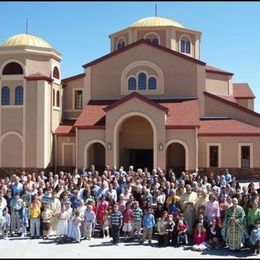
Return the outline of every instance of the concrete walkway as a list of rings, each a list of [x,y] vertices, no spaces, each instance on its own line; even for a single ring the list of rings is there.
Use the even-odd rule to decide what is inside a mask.
[[[224,258],[239,258],[256,259],[259,257],[252,256],[249,250],[243,250],[239,252],[232,252],[226,249],[213,250],[204,252],[195,252],[191,250],[191,246],[187,246],[178,248],[171,247],[161,248],[157,248],[157,242],[154,240],[151,246],[145,243],[144,245],[139,245],[138,242],[132,242],[128,243],[120,242],[118,246],[112,245],[111,239],[94,238],[90,241],[84,240],[79,243],[58,244],[53,240],[41,240],[43,239],[32,240],[29,238],[11,238],[8,240],[0,240],[0,258],[69,258],[104,258],[108,259],[131,258],[170,258],[174,259],[179,258]]]

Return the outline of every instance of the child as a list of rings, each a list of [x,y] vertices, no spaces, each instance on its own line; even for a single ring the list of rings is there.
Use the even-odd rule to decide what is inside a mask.
[[[153,231],[153,229],[155,225],[155,219],[152,208],[150,206],[146,211],[144,216],[143,219],[143,233],[142,240],[140,242],[142,245],[146,239],[147,238],[148,238],[148,242],[150,246],[151,244],[152,237]]]
[[[130,234],[132,230],[132,222],[133,214],[134,214],[132,210],[130,209],[130,205],[131,206],[129,202],[126,203],[126,208],[123,213],[123,227],[122,229],[124,233],[125,238],[126,242],[129,238]]]
[[[173,244],[173,232],[175,224],[175,222],[173,220],[173,215],[171,214],[169,214],[168,217],[167,229],[168,235],[168,240],[169,244]]]
[[[103,217],[103,224],[104,222],[103,227],[103,238],[109,238],[110,236],[110,231],[109,233],[110,225],[109,215],[108,211],[106,211]]]
[[[52,213],[50,209],[48,204],[43,204],[43,210],[41,214],[42,224],[43,239],[48,239],[49,237],[50,226],[50,222],[52,215]]]
[[[260,244],[260,221],[258,220],[255,221],[255,226],[252,230],[250,234],[249,240],[252,245],[252,253],[255,255],[259,254]]]
[[[59,240],[60,242],[64,242],[65,239],[68,234],[68,212],[66,211],[66,207],[64,204],[62,207],[61,213],[59,214],[59,218],[57,226],[57,236],[59,236]]]
[[[88,202],[87,206],[86,210],[85,210],[83,218],[84,220],[84,235],[85,239],[91,240],[93,226],[95,225],[96,219],[96,215],[91,204],[89,203]],[[104,225],[103,226],[104,228]],[[104,231],[103,232],[104,234]]]
[[[186,245],[188,244],[187,227],[184,223],[185,222],[181,219],[179,219],[177,226],[177,245],[181,245],[185,243]]]
[[[194,231],[194,240],[195,244],[193,245],[192,249],[196,251],[202,251],[206,249],[207,249],[206,242],[206,229],[204,228],[202,223],[198,223]]]
[[[9,213],[8,212],[8,207],[5,207],[3,210],[2,221],[2,225],[1,223],[3,234],[4,239],[8,239],[8,235],[10,230],[11,221],[11,217]]]
[[[81,234],[80,229],[82,219],[81,219],[79,211],[75,209],[74,214],[73,218],[72,216],[72,220],[71,235],[72,239],[76,241],[76,243],[80,243]]]
[[[114,210],[111,214],[110,218],[110,222],[112,227],[112,232],[113,244],[116,245],[118,244],[119,240],[120,230],[122,226],[123,222],[123,216],[121,212],[120,210],[119,212],[119,207],[116,203],[114,206]]]
[[[27,229],[29,226],[29,210],[27,206],[26,202],[23,202],[22,211],[21,209],[22,214],[22,218],[20,219],[22,219],[21,223],[22,231],[22,237],[26,237],[27,235]]]

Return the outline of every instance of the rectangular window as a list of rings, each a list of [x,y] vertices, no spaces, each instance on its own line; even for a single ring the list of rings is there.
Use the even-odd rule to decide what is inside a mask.
[[[218,163],[219,159],[219,147],[217,146],[209,146],[209,167],[219,167]]]
[[[250,146],[241,146],[241,168],[250,168]]]
[[[74,106],[74,108],[77,109],[82,109],[83,105],[83,94],[82,90],[75,90],[75,98],[74,103],[75,101]]]

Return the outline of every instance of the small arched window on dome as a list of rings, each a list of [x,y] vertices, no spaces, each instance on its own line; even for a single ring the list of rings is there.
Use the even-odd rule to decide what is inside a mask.
[[[126,43],[125,38],[123,37],[121,37],[118,42],[117,45],[117,49],[121,49],[125,47]]]
[[[146,80],[146,74],[144,73],[140,73],[138,76],[138,89],[141,90],[145,90],[147,88],[146,83],[147,85]]]
[[[23,87],[21,86],[17,86],[15,90],[15,105],[23,105]]]
[[[156,79],[155,77],[150,77],[148,81],[148,89],[151,90],[155,90],[157,88],[157,84]]]
[[[9,87],[5,86],[2,88],[2,93],[1,93],[2,95],[1,100],[1,104],[4,105],[9,105],[10,103],[10,91]]]
[[[19,64],[15,62],[11,62],[9,63],[4,67],[3,71],[3,75],[18,75],[23,74],[23,69],[20,64]]]
[[[180,49],[181,52],[184,53],[190,54],[191,52],[191,45],[190,40],[186,37],[182,37],[180,44],[181,44]]]
[[[157,45],[159,44],[159,42],[158,38],[154,38],[150,41],[154,44]]]
[[[56,106],[59,107],[60,107],[60,94],[59,90],[57,90],[56,95]]]
[[[53,77],[57,79],[60,79],[60,76],[59,69],[55,66],[53,70]]]
[[[128,79],[128,90],[136,90],[136,79],[133,77],[132,77]]]

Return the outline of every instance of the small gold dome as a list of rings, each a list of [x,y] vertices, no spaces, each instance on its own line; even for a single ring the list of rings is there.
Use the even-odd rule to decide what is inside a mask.
[[[4,43],[0,46],[2,47],[21,46],[32,46],[37,47],[52,48],[50,44],[44,40],[34,35],[28,34],[19,34],[11,37],[4,41]]]
[[[159,17],[148,17],[139,20],[132,24],[130,27],[146,27],[163,26],[172,26],[184,28],[182,25],[173,20],[167,18]]]

